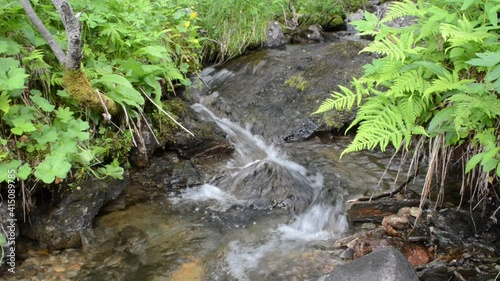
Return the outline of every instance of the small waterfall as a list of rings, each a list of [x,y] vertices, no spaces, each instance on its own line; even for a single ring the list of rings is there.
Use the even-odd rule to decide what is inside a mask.
[[[227,192],[248,206],[258,209],[266,209],[276,207],[291,207],[298,215],[292,224],[280,227],[285,236],[300,238],[306,237],[311,238],[319,234],[338,234],[344,232],[347,228],[347,223],[343,211],[343,201],[340,193],[332,200],[323,195],[323,178],[321,174],[310,174],[305,167],[293,161],[289,160],[285,153],[272,144],[268,144],[259,136],[253,135],[249,128],[245,129],[230,120],[218,117],[203,105],[195,103],[192,108],[202,116],[216,123],[227,135],[235,150],[235,157],[228,165],[230,172],[209,184],[219,188]]]
[[[344,202],[341,193],[334,189],[327,193],[322,175],[310,173],[307,168],[289,159],[286,154],[274,145],[266,143],[263,138],[252,134],[249,128],[243,128],[227,119],[219,118],[203,105],[195,104],[192,108],[203,117],[214,122],[224,131],[235,150],[234,158],[227,164],[227,170],[210,182],[196,188],[187,190],[179,200],[198,201],[217,201],[216,206],[208,208],[223,212],[230,212],[238,209],[230,206],[241,205],[258,210],[267,210],[277,207],[289,209],[295,214],[292,222],[286,223],[283,218],[273,224],[266,224],[266,217],[256,217],[254,222],[248,228],[242,229],[226,244],[227,252],[224,258],[225,264],[218,272],[225,272],[240,281],[257,280],[263,267],[270,271],[272,269],[265,264],[270,261],[277,261],[287,257],[287,253],[302,250],[304,246],[311,241],[323,240],[336,237],[347,230],[347,221],[343,211]],[[264,221],[263,228],[259,225]]]

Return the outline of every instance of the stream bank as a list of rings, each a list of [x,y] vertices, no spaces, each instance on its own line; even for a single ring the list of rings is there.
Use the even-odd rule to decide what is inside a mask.
[[[327,133],[334,127],[309,114],[328,93],[328,87],[350,77],[355,56],[357,43],[350,49],[351,41],[338,43],[326,43],[313,46],[291,46],[286,51],[268,50],[239,58],[232,64],[206,70],[201,77],[207,88],[190,95],[211,109],[214,116],[200,113],[196,120],[225,126],[231,130],[217,129],[215,142],[206,146],[208,140],[186,142],[183,146],[179,140],[159,151],[143,169],[133,169],[121,195],[104,207],[88,229],[81,231],[81,249],[53,250],[31,241],[24,241],[18,252],[22,261],[14,278],[23,280],[316,280],[352,258],[356,258],[387,245],[401,245],[400,250],[408,249],[424,257],[415,263],[422,280],[462,280],[492,280],[498,270],[498,229],[487,221],[471,220],[467,212],[448,209],[438,212],[425,209],[416,231],[409,232],[415,220],[411,210],[400,211],[417,205],[422,179],[417,178],[408,188],[408,192],[390,200],[354,205],[346,211],[343,201],[392,189],[399,165],[396,160],[390,164],[391,153],[363,152],[346,155],[340,163],[339,155],[351,138]],[[339,58],[334,70],[326,70],[320,78],[312,74],[312,65],[321,65],[321,50],[329,51],[328,59]],[[311,85],[303,89],[285,82],[299,74]],[[282,185],[293,191],[275,196],[272,191]],[[259,195],[253,194],[252,186],[258,186]],[[343,218],[349,218],[349,229],[345,226]],[[337,128],[341,128],[348,119],[338,123]],[[304,192],[295,197],[291,196],[295,191]],[[346,56],[338,50],[346,50]],[[275,185],[266,184],[275,180]]]

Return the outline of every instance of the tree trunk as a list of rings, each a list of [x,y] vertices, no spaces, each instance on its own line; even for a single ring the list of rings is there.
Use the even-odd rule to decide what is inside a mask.
[[[83,41],[81,35],[81,26],[70,5],[66,0],[51,0],[59,13],[65,29],[68,42],[68,48],[67,53],[65,53],[35,12],[29,0],[20,0],[23,7],[28,17],[36,28],[44,38],[62,66],[63,70],[63,78],[64,86],[69,95],[79,101],[82,106],[101,112],[107,112],[114,114],[119,111],[114,101],[103,95],[93,89],[89,80],[81,67]]]

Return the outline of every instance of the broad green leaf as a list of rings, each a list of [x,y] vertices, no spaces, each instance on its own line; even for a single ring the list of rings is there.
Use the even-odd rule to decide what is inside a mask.
[[[484,155],[484,153],[479,153],[475,155],[467,162],[466,166],[465,173],[467,173],[477,166],[478,163],[483,159]]]
[[[59,107],[56,112],[56,117],[63,123],[67,123],[68,121],[73,119],[73,115],[74,113],[67,107],[65,108]]]
[[[81,163],[81,164],[86,166],[90,165],[91,161],[96,158],[95,157],[95,156],[91,150],[84,150],[86,149],[82,150],[76,155],[75,160],[76,162]]]
[[[473,2],[474,4],[474,0],[464,0],[463,4],[461,8],[462,11],[466,10]]]
[[[0,111],[3,111],[3,113],[7,113],[9,111],[10,107],[10,98],[7,93],[6,94],[5,92],[0,95]]]
[[[137,107],[140,108],[144,103],[144,99],[141,94],[137,91],[135,89],[121,86],[118,87],[112,91],[108,92],[108,97],[115,101],[120,103],[129,105],[133,107]]]
[[[476,53],[476,55],[480,58],[476,58],[466,61],[466,63],[475,66],[479,66],[490,67],[500,63],[500,51],[496,51],[498,52],[494,52]]]
[[[124,170],[122,167],[118,166],[118,162],[116,160],[111,163],[112,164],[105,165],[105,167],[103,169],[102,167],[98,169],[98,172],[105,176],[110,176],[116,179],[123,179],[123,176]]]
[[[484,8],[487,14],[488,18],[490,22],[493,26],[497,26],[498,24],[498,14],[497,14],[500,9],[500,5],[493,6],[496,5],[492,2],[486,2]]]
[[[497,160],[495,158],[497,154],[500,150],[500,147],[496,147],[488,151],[486,151],[482,160],[482,163],[480,163],[484,166],[485,164],[493,159],[494,160],[496,160],[497,163],[499,161]]]
[[[23,166],[19,167],[17,174],[17,175],[20,179],[25,180],[29,177],[32,171],[32,170],[29,164],[27,163],[26,162]]]
[[[489,172],[496,168],[499,163],[499,161],[493,158],[494,159],[487,160],[489,161],[484,161],[482,162],[483,172]]]
[[[26,119],[22,117],[18,117],[11,121],[13,122],[14,128],[11,128],[11,132],[17,135],[21,135],[25,132],[31,132],[36,130],[35,126],[30,122],[32,121],[26,120]]]
[[[7,241],[3,233],[4,232],[0,232],[0,245],[4,245],[8,242]],[[0,261],[3,261],[3,256],[1,256],[0,259]]]
[[[58,130],[54,127],[52,127],[47,125],[43,125],[40,131],[37,131],[33,133],[32,137],[42,146],[43,146],[48,143],[57,141],[59,138]]]
[[[70,137],[81,140],[88,140],[90,136],[87,130],[89,129],[89,123],[80,119],[71,119],[67,124],[67,136]]]
[[[108,74],[104,75],[98,80],[107,84],[116,84],[125,87],[129,88],[133,88],[133,87],[129,81],[124,77],[116,74]]]
[[[489,71],[485,77],[485,80],[490,82],[500,78],[500,63],[493,68],[493,69]]]
[[[429,136],[426,131],[424,127],[420,126],[414,126],[416,127],[412,128],[412,134],[420,135],[424,135]]]
[[[168,52],[166,48],[164,46],[158,45],[153,45],[155,46],[151,46],[145,47],[141,49],[144,54],[147,54],[157,58],[163,58],[166,56],[168,56]]]
[[[499,178],[500,176],[500,164],[498,165],[497,166],[496,173]]]
[[[64,90],[58,90],[56,93],[57,95],[64,98],[68,98],[70,97],[68,93]]]
[[[52,183],[55,179],[57,177],[62,179],[66,178],[68,173],[71,168],[71,164],[65,160],[67,158],[57,156],[49,155],[36,167],[35,176],[41,180],[45,183],[48,184]]]
[[[19,54],[21,49],[20,50],[20,45],[13,40],[2,37],[0,37],[0,54],[3,54],[9,56]]]
[[[4,163],[6,162],[2,162],[0,165],[0,183],[8,180],[9,179],[13,180],[11,179],[13,178],[9,178],[9,175],[15,175],[15,172],[14,174],[9,171],[16,171],[18,168],[22,163],[22,161],[18,160],[11,160],[11,161]]]
[[[78,153],[78,143],[76,139],[77,138],[68,137],[67,134],[62,134],[62,135],[59,142],[51,145],[51,155],[58,156],[58,157],[67,158],[69,154],[70,155],[74,155],[74,154]]]
[[[32,94],[31,99],[34,103],[40,107],[40,109],[41,109],[46,112],[52,112],[55,108],[55,106],[51,104],[48,100],[43,97],[42,96],[41,92],[36,90],[32,90],[31,93]]]

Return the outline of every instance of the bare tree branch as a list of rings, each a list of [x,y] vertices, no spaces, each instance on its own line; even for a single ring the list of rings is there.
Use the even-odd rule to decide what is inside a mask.
[[[60,64],[64,65],[66,60],[66,56],[64,52],[53,36],[50,33],[36,13],[31,5],[29,0],[20,0],[21,3],[28,17],[38,31],[43,37],[47,42],[50,48],[51,48]]]
[[[65,0],[52,0],[53,5],[55,6],[59,13],[65,28],[68,41],[68,47],[65,65],[67,68],[76,70],[80,68],[81,61],[82,57],[82,48],[83,42],[81,36],[81,26],[79,21],[68,2]]]

